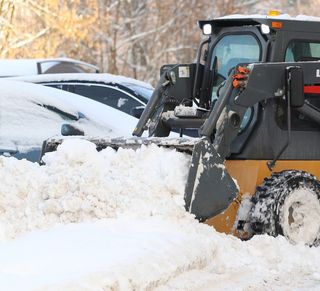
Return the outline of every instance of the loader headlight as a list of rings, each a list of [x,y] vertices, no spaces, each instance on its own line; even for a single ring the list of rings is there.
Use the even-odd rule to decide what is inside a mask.
[[[264,34],[269,34],[270,32],[270,27],[269,26],[265,24],[261,24],[261,32]]]
[[[211,35],[212,33],[212,25],[208,23],[206,24],[204,24],[203,27],[203,34],[206,35]]]

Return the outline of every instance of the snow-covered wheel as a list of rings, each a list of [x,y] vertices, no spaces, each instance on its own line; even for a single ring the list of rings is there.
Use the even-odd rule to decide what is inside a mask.
[[[264,183],[258,187],[255,195],[252,200],[253,206],[250,212],[250,222],[251,228],[254,234],[261,234],[266,233],[273,236],[284,235],[287,239],[293,243],[304,243],[311,246],[315,246],[320,244],[320,183],[315,176],[305,172],[292,170],[275,173],[269,178],[265,179]]]

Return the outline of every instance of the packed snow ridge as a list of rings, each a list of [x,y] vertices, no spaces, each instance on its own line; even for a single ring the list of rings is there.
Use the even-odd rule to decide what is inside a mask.
[[[0,187],[0,290],[280,290],[320,290],[320,274],[318,266],[320,259],[320,248],[311,248],[301,245],[292,245],[281,237],[258,236],[247,242],[217,232],[208,226],[199,223],[184,210],[183,194],[191,156],[153,145],[140,147],[137,151],[120,149],[116,152],[110,148],[97,152],[93,143],[83,140],[70,139],[63,143],[56,152],[46,154],[44,166],[10,158],[0,157],[0,173],[2,180]]]
[[[1,240],[15,237],[21,233],[39,228],[46,229],[58,223],[71,223],[106,218],[115,218],[123,214],[142,217],[158,215],[179,217],[186,216],[183,206],[183,192],[189,161],[188,156],[168,150],[154,146],[147,148],[143,146],[137,151],[120,149],[116,151],[110,148],[97,152],[94,144],[84,140],[68,140],[59,147],[57,152],[47,154],[44,158],[45,166],[9,158],[1,158],[0,161],[2,182],[0,188],[0,206]]]

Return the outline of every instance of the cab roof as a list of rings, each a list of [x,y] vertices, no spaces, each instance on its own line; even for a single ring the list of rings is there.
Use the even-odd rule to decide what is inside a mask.
[[[238,26],[252,26],[264,24],[269,26],[271,29],[272,25],[272,22],[281,22],[282,26],[281,30],[290,31],[317,32],[315,33],[320,32],[320,18],[311,16],[301,15],[294,17],[287,14],[283,14],[276,16],[258,15],[246,15],[236,14],[217,18],[210,20],[201,20],[198,22],[201,29],[202,29],[203,25],[209,23],[214,27],[225,27]]]

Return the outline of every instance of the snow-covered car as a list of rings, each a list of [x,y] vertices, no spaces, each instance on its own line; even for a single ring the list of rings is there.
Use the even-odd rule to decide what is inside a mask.
[[[98,102],[69,92],[35,84],[3,79],[0,79],[0,154],[11,155],[20,158],[25,158],[31,161],[38,161],[40,154],[42,143],[45,139],[60,134],[62,125],[67,123],[87,135],[105,137],[131,136],[132,131],[136,124],[137,119],[129,115]]]
[[[91,64],[77,60],[69,58],[49,58],[45,59],[0,59],[0,77],[6,77],[23,76],[43,74],[72,73],[99,73],[99,68]]]
[[[60,89],[81,95],[102,103],[122,111],[135,117],[139,118],[145,106],[149,100],[153,92],[153,88],[150,84],[127,77],[108,74],[95,74],[84,73],[80,74],[51,74],[19,77],[17,80],[25,81],[52,87]]]

